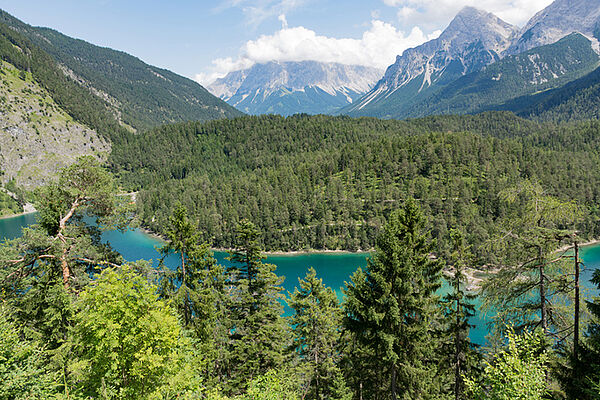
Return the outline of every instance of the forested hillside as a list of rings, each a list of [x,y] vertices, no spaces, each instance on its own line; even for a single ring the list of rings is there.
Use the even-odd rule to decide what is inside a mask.
[[[36,82],[48,92],[54,102],[68,113],[73,119],[94,129],[110,141],[119,141],[130,135],[128,131],[118,123],[116,116],[111,112],[108,105],[105,101],[94,95],[87,89],[80,86],[64,74],[54,59],[49,55],[25,37],[3,23],[0,23],[0,57],[22,72],[24,77],[28,72]]]
[[[48,28],[33,27],[22,22],[4,11],[0,10],[0,21],[26,37],[41,49],[49,54],[58,62],[65,73],[73,78],[87,91],[91,91],[99,98],[109,104],[111,110],[123,124],[138,130],[144,130],[161,124],[192,120],[208,120],[242,115],[243,114],[214,96],[196,82],[163,69],[151,66],[126,53],[96,46],[81,40],[74,39]]]
[[[428,98],[412,106],[405,112],[404,116],[420,116],[440,114],[458,114],[505,109],[504,104],[518,97],[524,100],[523,96],[537,93],[562,86],[589,73],[598,67],[600,60],[597,53],[592,49],[590,41],[582,35],[574,33],[552,44],[535,48],[524,53],[507,57],[492,64],[477,72],[466,75],[449,84]]]
[[[579,121],[591,119],[600,119],[600,68],[562,87],[547,91],[534,95],[521,97],[507,103],[504,108],[512,111],[524,117],[545,121],[561,122],[570,121]]]
[[[250,220],[237,223],[227,268],[218,264],[196,225],[181,205],[172,207],[161,255],[172,260],[153,269],[144,259],[129,264],[107,243],[102,243],[98,227],[87,223],[93,218],[102,226],[124,227],[131,219],[127,198],[115,194],[117,184],[113,176],[91,157],[85,157],[61,171],[59,180],[38,190],[36,198],[40,222],[23,230],[23,236],[0,244],[0,397],[8,399],[247,400],[360,400],[435,399],[442,400],[551,399],[598,400],[600,375],[600,297],[586,302],[578,290],[580,259],[556,250],[560,246],[574,247],[582,239],[575,228],[583,216],[577,203],[547,194],[543,186],[526,179],[497,193],[503,212],[494,224],[511,232],[499,232],[485,245],[497,256],[478,292],[468,291],[466,271],[477,264],[461,229],[450,230],[450,252],[440,257],[430,257],[436,246],[417,198],[398,201],[374,240],[376,244],[364,268],[359,268],[344,285],[342,303],[311,267],[292,292],[282,293],[283,277],[276,274],[276,266],[263,262],[261,233]],[[491,313],[490,346],[482,349],[468,340],[477,300]],[[585,149],[585,134],[571,143]],[[449,286],[440,294],[444,269]],[[600,287],[600,273],[596,271],[592,283]],[[498,152],[506,159],[517,159],[516,155]],[[282,315],[285,302],[290,315]]]
[[[246,217],[265,232],[264,245],[269,250],[328,249],[371,249],[374,244],[374,238],[391,211],[408,197],[415,197],[428,217],[427,226],[438,241],[440,253],[448,250],[449,230],[457,226],[464,227],[469,243],[482,245],[494,231],[494,221],[506,212],[497,196],[500,191],[524,179],[538,180],[551,193],[562,199],[574,199],[589,213],[580,227],[584,235],[595,236],[600,228],[597,221],[600,195],[600,125],[596,123],[557,126],[524,120],[509,113],[485,113],[477,116],[431,117],[419,120],[400,121],[300,115],[286,118],[273,116],[251,117],[205,123],[191,123],[165,126],[137,137],[127,145],[113,150],[111,163],[129,189],[138,190],[138,212],[145,226],[159,232],[166,232],[171,205],[181,202],[204,230],[203,237],[217,247],[232,247],[236,223]],[[485,248],[477,246],[478,256],[486,257]]]

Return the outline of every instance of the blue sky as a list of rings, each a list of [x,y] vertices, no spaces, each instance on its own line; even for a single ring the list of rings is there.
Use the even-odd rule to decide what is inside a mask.
[[[536,12],[551,3],[551,0],[220,0],[210,1],[176,0],[166,1],[142,0],[0,0],[0,7],[20,19],[32,25],[51,27],[70,36],[130,53],[153,65],[165,68],[205,83],[232,70],[271,60],[288,61],[310,59],[368,65],[383,68],[392,63],[396,55],[437,35],[463,6],[470,5],[492,12],[509,22],[521,26]]]

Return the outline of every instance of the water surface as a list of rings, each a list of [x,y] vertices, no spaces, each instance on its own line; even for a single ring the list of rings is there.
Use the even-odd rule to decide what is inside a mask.
[[[303,278],[310,267],[315,268],[318,277],[323,279],[324,284],[334,289],[340,300],[342,299],[342,289],[356,270],[366,266],[368,253],[302,253],[291,255],[269,255],[265,261],[277,265],[277,274],[285,278],[283,285],[286,294],[293,291],[298,284],[298,278]],[[137,229],[131,229],[123,233],[116,231],[108,231],[103,233],[103,238],[128,261],[149,260],[156,266],[160,257],[157,248],[163,245],[162,241]],[[36,214],[29,214],[0,220],[0,240],[16,238],[20,235],[21,228],[36,222]],[[600,267],[600,244],[583,247],[580,253],[583,260],[582,285],[591,288],[590,280],[594,270]],[[486,324],[491,317],[479,313],[470,322],[476,326],[471,330],[470,337],[473,342],[479,344],[484,344],[488,330]],[[226,258],[229,254],[225,252],[215,252],[215,257],[219,263],[229,266],[230,262]],[[177,256],[171,256],[165,260],[166,266],[175,267],[179,260]],[[442,292],[448,289],[448,285],[444,285]]]

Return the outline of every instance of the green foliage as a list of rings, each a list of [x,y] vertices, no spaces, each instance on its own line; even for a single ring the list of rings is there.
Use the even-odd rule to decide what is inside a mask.
[[[303,389],[303,399],[342,399],[347,392],[339,366],[340,331],[342,320],[342,316],[335,292],[330,288],[324,286],[321,279],[317,278],[315,269],[311,267],[304,279],[299,279],[300,290],[297,286],[288,301],[288,305],[295,312],[290,318],[290,323],[293,328],[293,337],[296,353],[300,358],[300,373],[304,376]]]
[[[358,359],[352,363],[375,375],[367,384],[360,381],[354,383],[355,390],[361,387],[369,398],[426,398],[442,391],[435,372],[436,361],[434,356],[437,346],[433,330],[440,317],[435,293],[440,287],[442,263],[429,257],[434,246],[425,232],[423,214],[413,200],[408,200],[400,210],[393,212],[377,239],[376,249],[369,260],[366,271],[357,271],[352,278],[352,283],[345,288],[346,299],[344,306],[346,317],[345,326],[352,335],[352,340],[358,348],[349,357]],[[359,372],[354,380],[362,379]]]
[[[291,400],[296,400],[300,398],[289,385],[285,383],[285,377],[281,374],[279,374],[273,370],[269,370],[265,375],[259,377],[251,382],[249,385],[247,394],[239,399],[250,400],[278,400],[282,399]]]
[[[57,398],[58,391],[55,381],[58,375],[48,370],[44,364],[45,358],[43,350],[34,342],[24,340],[19,333],[14,324],[9,318],[7,309],[4,305],[0,305],[0,398],[4,399],[19,400],[29,399],[34,400],[52,399]]]
[[[282,279],[275,274],[275,265],[261,263],[263,256],[256,240],[259,233],[251,222],[243,221],[238,228],[238,243],[236,251],[232,252],[231,259],[234,263],[232,273],[229,302],[229,316],[230,348],[227,369],[229,373],[229,384],[235,393],[241,393],[248,380],[265,373],[269,370],[278,368],[283,364],[286,348],[289,344],[289,335],[288,328],[282,315],[283,311],[281,288]]]
[[[84,41],[71,38],[51,29],[35,27],[25,24],[4,11],[0,12],[0,22],[18,31],[39,48],[52,56],[44,55],[50,60],[63,65],[74,73],[83,84],[78,91],[73,91],[78,97],[69,97],[66,89],[62,92],[65,102],[55,99],[59,104],[77,108],[84,112],[76,114],[94,121],[91,125],[114,123],[116,114],[123,123],[139,130],[144,130],[161,124],[192,120],[205,120],[238,116],[243,114],[212,95],[196,82],[163,69],[147,65],[137,58],[122,52],[93,45]],[[57,70],[62,76],[62,83],[71,90],[76,83]],[[93,96],[88,88],[92,88],[101,93],[108,101],[101,100],[99,96]],[[60,85],[54,85],[50,88],[60,91]],[[32,73],[37,77],[38,73],[32,65]],[[53,74],[53,79],[59,79],[58,74]],[[83,92],[88,92],[87,96],[83,97]],[[125,128],[119,128],[123,133]],[[50,90],[54,97],[54,90]]]
[[[120,166],[119,174],[131,189],[139,189],[137,211],[144,225],[157,232],[166,232],[172,204],[182,203],[203,231],[203,238],[218,248],[233,248],[236,235],[235,227],[244,218],[253,222],[263,233],[258,242],[268,250],[340,249],[353,250],[374,248],[376,235],[390,213],[408,197],[416,198],[428,219],[426,223],[438,245],[435,252],[445,258],[450,250],[449,226],[462,228],[479,263],[493,261],[493,254],[483,246],[493,235],[495,221],[509,211],[509,206],[499,200],[498,193],[528,178],[538,181],[561,201],[574,200],[590,211],[600,202],[600,161],[598,125],[563,126],[541,125],[504,113],[488,113],[475,116],[448,116],[406,121],[297,116],[285,118],[273,116],[248,117],[232,120],[171,125],[134,137],[126,147],[113,147],[113,164]],[[600,229],[597,210],[576,227],[584,237],[593,237]]]
[[[465,379],[470,397],[474,400],[541,400],[546,393],[547,355],[544,350],[545,346],[544,334],[540,331],[533,333],[526,331],[521,335],[517,335],[510,329],[507,334],[508,342],[508,348],[499,353],[492,362],[485,367],[482,382],[478,383],[471,379]]]
[[[218,390],[209,391],[207,395],[207,400],[283,400],[299,400],[300,397],[294,388],[290,384],[289,377],[284,373],[273,370],[269,370],[263,375],[257,377],[248,383],[248,390],[246,394],[230,398],[225,396]]]
[[[182,373],[181,369],[193,367],[184,363],[183,354],[189,350],[189,344],[184,339],[174,310],[158,297],[157,287],[139,275],[133,266],[125,265],[118,268],[110,268],[103,271],[98,278],[83,291],[80,296],[81,311],[77,315],[76,337],[80,361],[76,367],[81,371],[74,371],[81,374],[80,389],[85,396],[124,399],[138,399],[161,398],[160,393],[164,390],[177,392],[177,388],[169,387],[172,383],[172,377]],[[187,376],[192,380],[178,381],[182,391],[199,388],[193,376]]]
[[[560,340],[570,328],[570,319],[566,316],[573,311],[565,308],[569,304],[571,260],[563,253],[555,255],[556,249],[574,240],[575,234],[573,227],[581,216],[580,207],[573,201],[562,201],[546,193],[539,183],[525,181],[521,184],[501,192],[501,198],[509,203],[518,205],[500,221],[498,236],[494,243],[495,249],[499,255],[498,270],[483,284],[484,304],[488,309],[498,310],[495,317],[497,328],[507,324],[516,325],[520,328],[541,326],[545,334],[554,335]]]

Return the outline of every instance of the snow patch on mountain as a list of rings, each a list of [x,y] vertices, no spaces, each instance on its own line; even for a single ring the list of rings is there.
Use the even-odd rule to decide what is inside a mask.
[[[254,114],[261,113],[265,102],[274,103],[273,97],[278,98],[289,96],[304,96],[303,102],[297,101],[289,101],[295,106],[283,105],[271,109],[267,107],[267,111],[280,113],[286,115],[293,114],[297,112],[308,112],[305,106],[310,108],[307,104],[306,97],[310,98],[308,103],[320,103],[325,108],[320,112],[326,112],[333,108],[338,108],[351,103],[363,94],[369,91],[382,76],[383,71],[373,67],[347,65],[336,63],[325,63],[314,61],[288,62],[274,62],[256,64],[249,69],[231,72],[223,78],[218,79],[206,88],[214,94],[240,110]]]
[[[600,45],[598,41],[600,37],[600,0],[557,0],[536,14],[526,25],[507,50],[506,54],[518,54],[536,47],[553,43],[574,32],[579,32],[592,41],[592,45],[596,52],[600,52]]]

